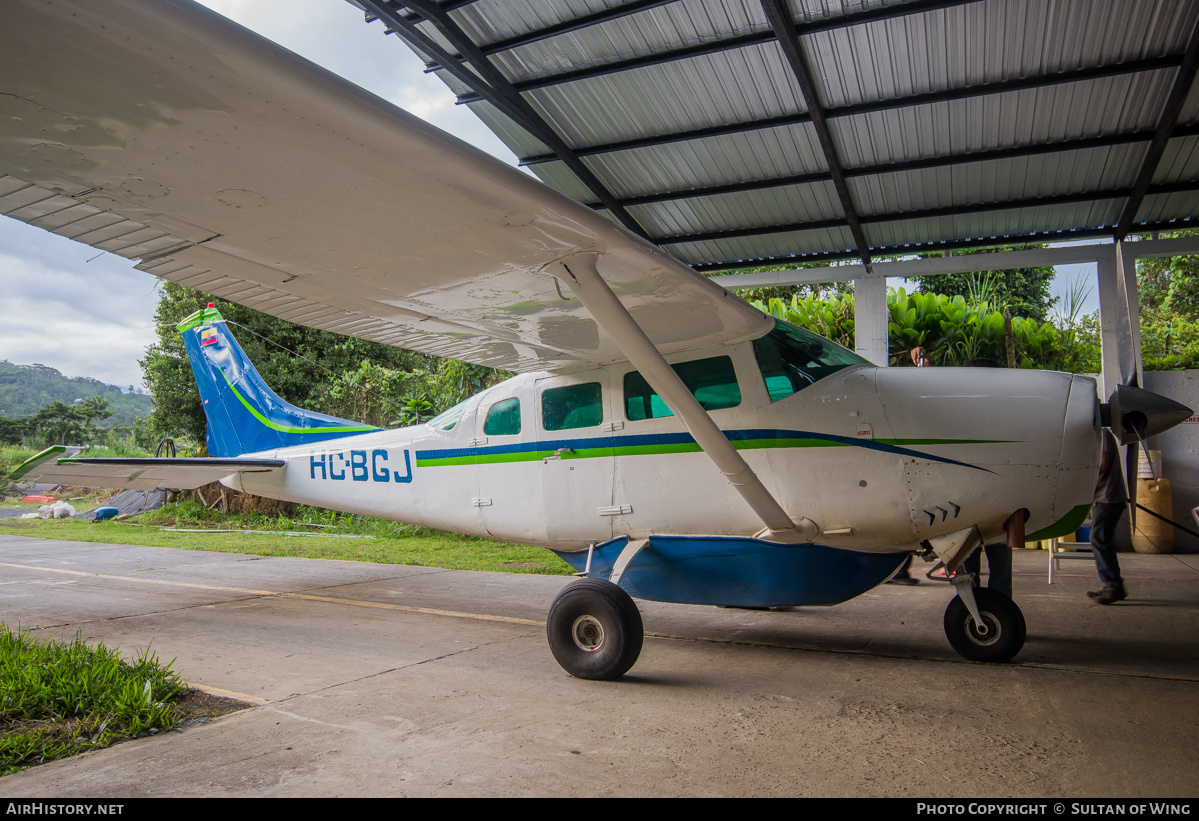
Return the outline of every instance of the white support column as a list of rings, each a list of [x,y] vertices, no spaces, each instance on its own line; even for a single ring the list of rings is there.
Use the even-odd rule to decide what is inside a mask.
[[[880,367],[887,367],[889,362],[887,289],[885,276],[868,275],[854,279],[855,317],[855,347],[858,354]]]

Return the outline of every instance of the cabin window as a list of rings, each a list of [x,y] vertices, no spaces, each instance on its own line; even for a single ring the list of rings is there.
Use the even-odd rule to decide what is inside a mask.
[[[869,364],[867,360],[847,349],[813,333],[778,320],[775,329],[752,344],[771,402],[779,401],[850,365]]]
[[[468,400],[466,400],[450,408],[432,419],[427,423],[433,428],[444,431],[450,431],[455,427],[459,420]]]
[[[515,435],[521,432],[520,402],[518,398],[509,398],[492,405],[487,414],[483,429],[484,435]]]
[[[542,393],[542,416],[545,430],[554,431],[598,426],[603,422],[602,392],[600,383],[594,382],[548,389]]]
[[[741,393],[730,356],[722,356],[675,364],[672,367],[705,410],[711,411],[738,406],[741,402]],[[648,384],[638,371],[633,371],[624,376],[624,395],[627,419],[634,421],[673,416],[672,412],[662,399]]]

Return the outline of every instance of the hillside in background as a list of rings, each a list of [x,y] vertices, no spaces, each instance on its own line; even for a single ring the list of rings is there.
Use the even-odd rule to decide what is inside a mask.
[[[153,401],[151,395],[125,393],[118,387],[87,377],[68,378],[53,368],[39,364],[17,365],[0,359],[0,417],[15,418],[30,416],[43,407],[56,401],[72,403],[77,399],[87,399],[98,396],[107,399],[112,416],[102,423],[103,428],[121,423],[131,424],[137,419],[148,417],[153,409]]]

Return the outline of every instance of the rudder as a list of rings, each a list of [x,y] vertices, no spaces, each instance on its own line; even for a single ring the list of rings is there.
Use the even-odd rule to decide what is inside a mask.
[[[380,430],[375,427],[298,408],[286,402],[269,388],[229,331],[225,320],[210,302],[208,307],[187,316],[177,327],[183,338],[207,419],[207,448],[211,456],[230,457]]]

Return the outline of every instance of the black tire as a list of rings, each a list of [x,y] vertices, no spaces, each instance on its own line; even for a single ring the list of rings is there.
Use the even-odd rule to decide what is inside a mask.
[[[1000,663],[1009,661],[1021,650],[1026,638],[1026,625],[1022,612],[1012,600],[1002,594],[986,588],[974,588],[973,592],[981,616],[988,629],[987,634],[980,634],[975,621],[960,597],[955,596],[948,605],[944,617],[944,629],[951,646],[962,656],[973,661]]]
[[[581,579],[565,587],[555,599],[549,610],[546,627],[549,644],[555,659],[573,677],[592,680],[613,680],[625,674],[637,660],[643,645],[643,625],[639,610],[630,596],[617,585],[602,579]]]

